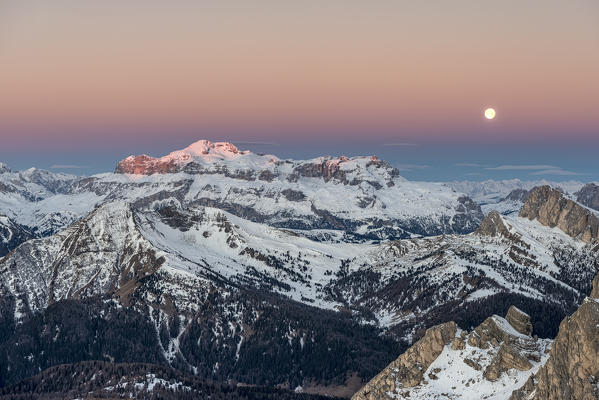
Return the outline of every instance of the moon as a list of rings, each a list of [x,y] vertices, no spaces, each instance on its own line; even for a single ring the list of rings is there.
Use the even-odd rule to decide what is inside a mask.
[[[486,119],[490,120],[494,119],[496,115],[496,111],[492,108],[488,108],[484,110],[484,115]]]

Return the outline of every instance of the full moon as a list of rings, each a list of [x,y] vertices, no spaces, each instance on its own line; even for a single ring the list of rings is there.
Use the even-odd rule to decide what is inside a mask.
[[[488,108],[484,110],[484,115],[486,119],[490,120],[494,119],[496,115],[496,111],[492,108]]]

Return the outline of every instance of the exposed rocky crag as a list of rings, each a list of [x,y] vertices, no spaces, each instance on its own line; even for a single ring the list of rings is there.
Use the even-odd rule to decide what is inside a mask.
[[[560,191],[549,186],[543,186],[532,189],[527,200],[520,211],[519,216],[531,219],[535,219],[545,226],[553,227],[557,227],[572,237],[577,237],[588,243],[596,242],[599,237],[599,217],[594,213],[572,200],[566,198]]]
[[[380,400],[391,398],[387,393],[396,393],[399,388],[409,388],[420,384],[424,377],[425,372],[433,361],[440,355],[446,345],[450,344],[453,340],[457,331],[457,325],[453,322],[449,322],[428,329],[423,337],[418,341],[403,354],[369,382],[357,393],[351,398],[355,400]]]
[[[588,400],[599,399],[599,275],[593,280],[593,290],[590,297],[586,299],[577,311],[562,322],[558,334],[553,343],[548,360],[535,376],[531,377],[526,384],[512,395],[511,400]]]
[[[523,334],[528,336],[532,335],[533,327],[529,315],[523,312],[512,305],[509,309],[505,319],[508,321],[508,322],[518,333]]]
[[[551,341],[530,336],[532,327],[530,317],[522,311],[512,306],[509,310],[505,319],[495,315],[488,318],[470,333],[457,329],[455,323],[451,322],[429,329],[422,338],[353,396],[351,400],[420,399],[448,399],[507,398],[515,387],[525,382],[532,373],[538,369],[547,356],[546,351]]]
[[[483,236],[500,237],[510,238],[512,235],[509,230],[505,225],[503,219],[500,214],[496,211],[492,211],[484,219],[479,227],[475,232],[476,233]]]

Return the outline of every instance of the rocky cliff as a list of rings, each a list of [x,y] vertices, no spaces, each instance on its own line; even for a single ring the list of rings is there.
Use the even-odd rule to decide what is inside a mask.
[[[593,290],[590,297],[586,299],[576,312],[561,323],[559,332],[553,344],[548,361],[544,366],[540,368],[536,376],[531,377],[524,387],[514,392],[510,400],[586,400],[599,399],[599,275],[593,280]]]
[[[572,200],[565,197],[563,193],[548,186],[543,186],[532,189],[527,200],[520,211],[519,216],[527,218],[532,220],[535,219],[545,226],[553,227],[557,227],[572,237],[577,237],[588,243],[592,243],[597,241],[599,237],[599,219],[596,214]]]
[[[509,238],[511,234],[505,224],[500,214],[496,211],[492,211],[484,219],[479,227],[475,232],[480,235],[486,236],[497,237],[504,237]]]
[[[450,322],[433,327],[427,330],[423,338],[418,341],[403,354],[368,383],[357,393],[351,398],[354,400],[367,400],[386,399],[391,398],[387,393],[396,393],[399,388],[409,388],[418,385],[423,380],[425,372],[433,361],[440,355],[446,345],[450,344],[454,340],[457,329],[457,325],[453,322]]]

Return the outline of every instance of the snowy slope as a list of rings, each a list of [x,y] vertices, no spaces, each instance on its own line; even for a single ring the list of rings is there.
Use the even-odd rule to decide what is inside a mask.
[[[75,184],[83,178],[73,175],[59,174],[32,168],[24,171],[16,172],[7,172],[0,174],[0,213],[9,217],[18,224],[25,226],[38,236],[43,236],[55,233],[88,214],[103,197],[92,192],[74,193]]]
[[[599,264],[599,256],[584,242],[570,237],[560,230],[543,226],[536,221],[518,217],[503,217],[503,223],[509,228],[510,236],[488,236],[476,233],[464,236],[450,235],[439,237],[405,240],[386,243],[351,261],[343,276],[326,287],[331,298],[355,309],[367,309],[373,312],[378,323],[385,327],[410,326],[413,333],[420,326],[426,326],[443,321],[443,315],[448,315],[456,310],[465,310],[479,302],[508,294],[523,299],[550,304],[570,309],[580,302],[590,289],[590,283]]]
[[[184,210],[172,205],[166,205],[153,211],[136,210],[126,203],[119,201],[101,206],[80,222],[54,236],[25,243],[3,262],[3,281],[16,298],[27,296],[26,304],[35,312],[57,299],[106,293],[116,293],[145,274],[161,274],[174,292],[181,294],[180,306],[189,305],[188,290],[172,282],[200,279],[203,287],[214,279],[281,294],[297,301],[327,309],[349,308],[355,310],[368,310],[374,314],[363,321],[388,328],[407,324],[414,329],[434,310],[457,300],[464,305],[500,293],[512,293],[528,298],[564,304],[575,304],[583,294],[582,282],[593,272],[597,261],[583,242],[569,237],[557,228],[551,229],[524,218],[504,218],[503,223],[510,229],[510,237],[490,237],[479,234],[462,236],[454,235],[397,241],[378,245],[313,241],[294,232],[248,221],[218,209],[199,207]],[[397,295],[389,296],[398,285],[405,288]],[[135,271],[139,272],[124,276],[125,271]],[[28,311],[16,309],[16,314]]]

